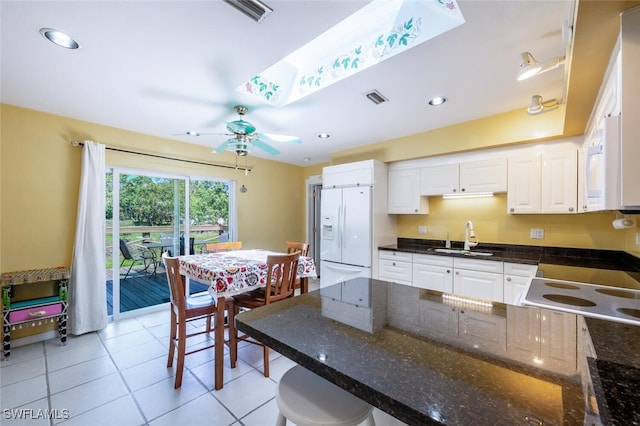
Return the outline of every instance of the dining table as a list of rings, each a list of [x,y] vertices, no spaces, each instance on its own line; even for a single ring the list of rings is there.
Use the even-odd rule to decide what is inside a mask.
[[[267,276],[268,266],[266,262],[269,255],[282,255],[286,253],[260,249],[248,249],[223,252],[198,254],[179,256],[179,270],[181,274],[193,280],[208,284],[208,291],[216,302],[217,308],[215,322],[214,387],[217,391],[223,387],[224,332],[225,302],[228,297],[250,291],[265,286],[270,281]],[[308,279],[318,277],[313,257],[301,256],[298,263],[297,276],[301,281],[300,292],[303,294],[308,292]]]

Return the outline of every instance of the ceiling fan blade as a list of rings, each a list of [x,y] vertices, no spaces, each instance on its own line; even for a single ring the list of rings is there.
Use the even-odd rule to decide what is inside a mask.
[[[273,155],[277,155],[281,152],[277,150],[263,141],[259,139],[256,139],[252,142],[253,146],[254,146],[262,149],[268,153]]]
[[[282,135],[263,133],[257,133],[257,138],[268,140],[272,142],[284,142],[300,144],[303,141],[299,137]]]
[[[211,152],[215,153],[219,153],[224,151],[229,147],[230,143],[236,141],[233,139],[229,139],[217,147]]]

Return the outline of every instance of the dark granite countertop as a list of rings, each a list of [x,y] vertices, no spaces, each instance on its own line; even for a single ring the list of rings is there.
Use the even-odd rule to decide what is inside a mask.
[[[439,240],[430,240],[399,238],[396,244],[378,247],[379,250],[407,252],[412,253],[469,258],[527,264],[554,265],[624,271],[640,283],[640,258],[623,251],[534,246],[488,243],[482,243],[470,251],[491,252],[493,256],[476,256],[465,254],[455,254],[436,252],[437,248],[444,248],[444,242]],[[463,242],[452,241],[452,249],[463,249]]]
[[[553,313],[557,324],[565,324],[562,345],[557,340],[558,330],[554,328],[554,340],[538,335],[551,328],[541,326],[536,333],[518,331],[530,326],[531,318],[542,318],[539,308],[496,304],[492,308],[447,301],[441,294],[413,287],[371,279],[357,278],[251,311],[242,313],[237,318],[237,327],[287,357],[408,424],[499,425],[530,424],[537,419],[547,424],[582,425],[585,418],[585,403],[582,379],[587,363],[577,325],[582,317],[567,313]],[[587,324],[597,357],[590,360],[590,369],[602,418],[609,424],[638,424],[640,389],[636,387],[640,353],[640,327],[599,320],[587,319]],[[559,347],[569,348],[569,352],[554,358],[551,353]],[[545,348],[541,342],[555,340],[554,345]]]

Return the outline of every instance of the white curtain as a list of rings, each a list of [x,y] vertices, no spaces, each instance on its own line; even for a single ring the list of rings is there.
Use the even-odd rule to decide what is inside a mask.
[[[107,325],[108,319],[105,282],[106,278],[105,253],[105,146],[91,141],[85,141],[83,149],[81,174],[77,214],[76,230],[71,269],[69,292],[69,330],[72,334],[77,335],[102,329]]]

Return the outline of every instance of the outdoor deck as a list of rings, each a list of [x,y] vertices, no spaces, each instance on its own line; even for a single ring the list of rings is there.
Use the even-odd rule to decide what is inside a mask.
[[[127,312],[133,310],[165,303],[169,302],[169,289],[166,274],[163,267],[158,267],[157,274],[147,274],[142,271],[137,271],[133,268],[126,280],[122,278],[127,269],[125,268],[121,271],[120,288],[120,312]],[[107,280],[107,292],[108,314],[112,316],[113,310],[113,280]],[[190,293],[205,291],[208,287],[200,282],[191,281],[190,286]]]

